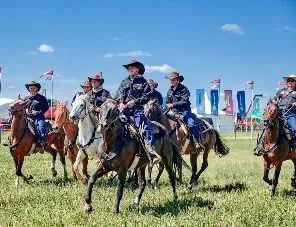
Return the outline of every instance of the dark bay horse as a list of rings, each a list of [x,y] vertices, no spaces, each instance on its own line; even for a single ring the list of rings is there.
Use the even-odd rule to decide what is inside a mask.
[[[70,121],[69,116],[70,113],[65,104],[58,104],[55,111],[55,119],[53,127],[56,129],[61,128],[63,128],[65,135],[64,148],[71,163],[73,178],[77,180],[78,179],[73,166],[75,162],[78,152],[78,147],[76,143],[76,141],[78,134],[78,126],[72,121]],[[83,169],[82,170],[83,173],[85,178],[88,179],[89,175],[87,171],[88,159],[86,158],[82,160]]]
[[[181,123],[181,127],[176,127],[176,122],[168,118],[163,111],[161,107],[156,100],[152,99],[145,106],[144,110],[145,114],[150,120],[159,122],[166,127],[166,129],[170,132],[170,136],[174,145],[176,145],[181,153],[190,155],[190,161],[192,170],[191,178],[189,184],[189,189],[196,185],[199,178],[202,173],[208,166],[208,157],[209,151],[213,148],[215,149],[215,153],[221,157],[229,153],[229,149],[223,142],[219,134],[212,126],[207,123],[203,123],[202,141],[201,141],[205,148],[203,152],[203,160],[202,165],[199,171],[197,173],[197,159],[202,149],[197,150],[194,146],[192,141],[188,139],[186,132],[186,128]],[[182,169],[179,169],[179,182],[182,182]],[[161,168],[160,170],[157,179],[161,173]]]
[[[292,160],[294,165],[294,169],[293,174],[291,180],[291,186],[296,190],[296,152],[295,148],[290,151],[289,142],[283,130],[283,127],[285,123],[279,116],[279,109],[277,103],[270,102],[265,109],[264,116],[264,131],[259,140],[257,148],[259,153],[263,155],[264,161],[264,173],[263,180],[270,185],[272,185],[272,191],[271,195],[274,196],[278,181],[283,161],[288,160]],[[269,179],[269,172],[271,164],[275,166],[275,169],[273,179]]]
[[[115,207],[114,206],[114,212],[118,214],[120,202],[122,198],[127,172],[130,169],[135,169],[138,175],[139,191],[134,201],[135,205],[139,205],[143,193],[146,185],[145,174],[145,169],[149,161],[147,155],[138,141],[138,140],[132,137],[128,134],[126,128],[128,124],[121,122],[119,115],[119,110],[117,106],[117,102],[111,99],[109,99],[103,103],[101,107],[99,123],[103,137],[103,147],[107,152],[109,151],[118,152],[114,158],[110,160],[102,158],[98,167],[89,180],[88,187],[85,200],[86,204],[85,208],[88,213],[92,212],[91,198],[93,187],[96,180],[98,178],[113,170],[118,173],[118,182]],[[178,152],[173,150],[169,136],[166,134],[163,136],[156,139],[155,144],[156,151],[161,157],[168,173],[173,192],[173,199],[176,200],[177,196],[175,180],[173,169],[173,165],[182,162],[182,159]]]
[[[15,164],[17,178],[16,179],[16,185],[20,184],[19,183],[19,178],[20,176],[25,182],[33,178],[32,176],[25,176],[22,172],[22,167],[24,160],[25,156],[36,153],[35,136],[29,129],[27,119],[25,114],[25,110],[29,102],[19,99],[12,103],[9,107],[9,111],[12,117],[11,130],[8,140],[9,142],[10,151],[13,157]],[[64,132],[51,132],[47,137],[46,143],[44,150],[51,154],[53,159],[52,158],[51,169],[54,177],[58,174],[55,169],[55,164],[57,153],[59,153],[60,159],[64,169],[64,177],[67,178],[67,174],[66,167],[65,158],[63,149],[64,145]],[[52,143],[56,149],[52,148],[51,145]]]

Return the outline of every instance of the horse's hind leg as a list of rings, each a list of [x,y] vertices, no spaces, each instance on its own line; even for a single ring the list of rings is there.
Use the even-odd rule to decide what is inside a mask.
[[[190,154],[190,160],[192,171],[191,177],[188,188],[191,189],[192,189],[192,188],[196,183],[196,179],[197,165],[197,161],[198,153],[196,152],[197,153]]]
[[[275,195],[275,191],[278,183],[278,179],[280,174],[282,163],[282,162],[278,164],[277,164],[275,168],[274,176],[272,182],[272,194],[270,195],[274,196]]]
[[[267,184],[272,185],[272,180],[269,179],[269,172],[271,163],[269,161],[265,160],[264,161],[264,172],[263,179]]]
[[[93,187],[97,179],[110,171],[111,170],[103,168],[103,166],[99,166],[92,175],[89,179],[88,184],[87,191],[85,199],[86,205],[85,203],[85,208],[86,212],[91,213],[92,211],[91,198]]]
[[[138,177],[139,187],[139,191],[134,201],[135,206],[136,205],[139,205],[142,195],[146,186],[145,173],[145,166],[143,167],[138,168],[137,173],[138,171]]]
[[[119,213],[119,209],[121,198],[122,200],[123,191],[126,179],[127,171],[127,170],[123,169],[125,170],[120,170],[118,173],[118,183],[116,197],[116,201],[113,211],[115,213]]]
[[[88,173],[88,168],[87,170],[88,164],[88,158],[86,158],[82,160],[82,172],[86,179],[89,179],[90,177],[90,175]]]
[[[291,180],[291,184],[292,188],[296,189],[296,159],[292,159],[292,161],[294,165],[294,169],[293,174]]]
[[[57,150],[51,147],[50,148],[49,152],[52,156],[51,166],[50,168],[52,172],[53,176],[54,177],[58,176],[57,175],[57,172],[55,168],[56,159],[57,155]]]
[[[199,171],[196,176],[195,180],[198,181],[199,178],[201,174],[208,166],[208,159],[209,149],[206,149],[204,152],[203,156],[203,160],[202,165]]]
[[[153,187],[156,188],[157,185],[161,175],[162,175],[162,174],[164,170],[164,164],[161,160],[161,162],[159,162],[158,174],[154,181],[155,182],[152,182]]]
[[[79,181],[80,181],[84,184],[87,184],[87,179],[84,179],[81,175],[79,171],[79,165],[83,159],[84,160],[86,158],[85,154],[79,150],[79,151],[76,158],[75,162],[73,166],[73,168]]]

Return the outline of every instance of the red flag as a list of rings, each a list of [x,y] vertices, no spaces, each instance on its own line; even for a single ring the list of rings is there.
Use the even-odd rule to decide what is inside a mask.
[[[53,70],[50,70],[40,75],[40,79],[41,78],[45,80],[51,80],[53,76],[54,72]]]
[[[224,90],[224,95],[225,93],[224,97],[226,106],[226,108],[225,112],[227,116],[232,116],[234,112],[233,111],[233,103],[232,94],[232,90]]]
[[[249,80],[251,81],[247,81],[246,84],[247,87],[245,88],[249,89],[253,89],[254,87],[254,80]]]
[[[215,79],[209,82],[212,83],[212,87],[210,88],[215,89],[219,89],[220,87],[221,79],[219,78],[220,79]]]

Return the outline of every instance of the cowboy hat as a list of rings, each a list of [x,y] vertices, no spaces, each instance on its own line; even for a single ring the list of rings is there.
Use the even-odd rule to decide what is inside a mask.
[[[88,77],[90,83],[92,80],[96,80],[100,81],[101,86],[104,82],[104,81],[103,77],[102,72],[100,72],[95,74],[92,76]]]
[[[157,88],[158,87],[158,83],[155,83],[152,79],[148,79],[147,81],[149,85],[152,84],[154,88]]]
[[[86,81],[82,84],[79,85],[83,88],[84,87],[91,87],[91,84],[89,80]]]
[[[41,87],[40,83],[38,83],[34,81],[30,81],[29,83],[25,84],[26,87],[29,92],[29,87],[32,86],[38,87],[37,88],[37,92],[39,92],[41,88]]]
[[[169,79],[171,80],[176,78],[180,78],[179,79],[181,83],[184,79],[184,77],[177,72],[172,72],[172,73],[164,78]]]
[[[292,75],[284,76],[283,78],[284,80],[291,79],[295,79],[296,81],[296,75],[290,74]]]
[[[134,66],[139,69],[139,74],[142,75],[144,74],[145,70],[145,68],[143,64],[142,63],[135,60],[132,60],[131,63],[124,65],[122,66],[125,67],[128,71],[128,67],[130,66]]]

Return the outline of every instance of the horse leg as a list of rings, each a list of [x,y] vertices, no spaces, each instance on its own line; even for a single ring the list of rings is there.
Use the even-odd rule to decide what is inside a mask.
[[[53,177],[56,177],[57,176],[57,172],[55,168],[56,159],[57,155],[57,150],[51,147],[50,146],[50,150],[49,152],[52,156],[51,166],[50,168],[52,172]]]
[[[269,179],[269,172],[271,163],[269,161],[265,160],[264,161],[264,172],[263,179],[267,184],[272,185],[272,180]]]
[[[59,149],[58,151],[60,158],[60,162],[62,163],[64,174],[64,179],[67,179],[68,177],[67,169],[66,168],[66,164],[65,157],[63,149]]]
[[[22,171],[22,167],[24,159],[24,156],[20,156],[17,158],[15,158],[16,168],[16,173],[17,177],[16,182],[16,186],[20,185],[19,184],[19,177],[22,177],[23,181],[26,182],[34,178],[31,175],[27,177],[24,175],[23,175]]]
[[[87,170],[88,164],[88,158],[86,158],[82,160],[82,164],[83,166],[82,170],[83,174],[87,180],[88,178],[89,180],[90,176],[88,173],[88,168]]]
[[[70,160],[71,164],[72,174],[74,179],[77,180],[78,180],[75,172],[74,169],[73,165],[74,165],[76,157],[68,150],[68,147],[67,150],[67,155]]]
[[[86,204],[85,205],[85,211],[90,214],[92,211],[91,198],[93,187],[97,179],[110,171],[109,169],[105,169],[103,166],[99,166],[92,175],[89,179],[88,184],[87,191],[85,199]]]
[[[79,151],[76,158],[75,162],[73,166],[74,170],[79,181],[80,181],[84,184],[86,185],[87,184],[87,180],[82,177],[79,171],[79,165],[83,159],[84,160],[86,157],[87,156],[83,153],[85,152],[83,152],[79,150]]]
[[[153,188],[155,189],[158,182],[160,178],[160,177],[162,174],[164,170],[164,164],[161,160],[159,163],[158,174],[154,181],[153,183],[152,181]]]
[[[152,172],[154,164],[150,162],[148,162],[147,169],[147,184],[149,189],[153,189],[152,178]],[[139,175],[138,178],[139,180]]]
[[[139,190],[137,195],[134,201],[134,204],[138,206],[140,202],[142,195],[146,186],[145,173],[146,166],[138,168],[137,173],[138,171],[138,178],[139,186]]]
[[[122,200],[123,191],[126,179],[127,171],[126,169],[121,169],[118,173],[118,183],[116,197],[116,201],[113,211],[115,213],[119,213],[119,209],[121,198]]]
[[[296,189],[296,159],[292,159],[292,161],[294,165],[294,169],[293,174],[291,180],[291,184],[292,188]]]
[[[196,185],[196,179],[197,165],[197,161],[198,153],[196,152],[197,153],[190,154],[190,160],[192,171],[191,177],[188,188],[191,189],[192,189],[192,187]]]
[[[14,156],[13,157],[15,165],[16,175],[16,179],[15,183],[16,187],[19,185],[19,179],[21,175],[19,174],[18,169],[18,158]]]
[[[281,171],[282,162],[278,163],[275,167],[275,169],[274,176],[272,182],[272,195],[273,197],[275,195],[275,191],[278,183],[278,179]]]
[[[195,180],[198,181],[199,178],[201,174],[208,166],[208,159],[209,149],[205,149],[203,156],[203,160],[202,165],[199,171],[196,176]]]

